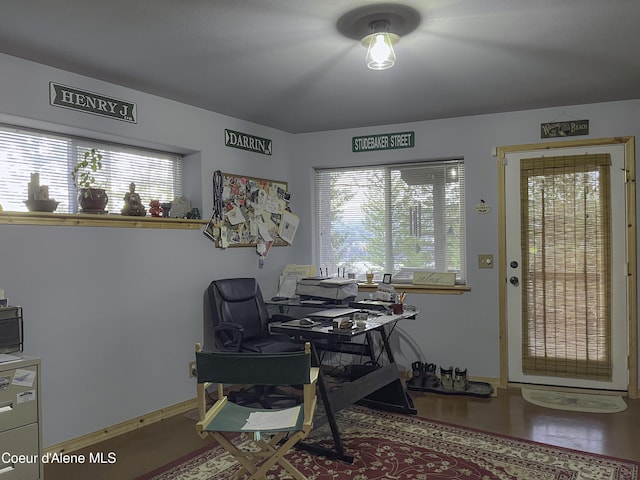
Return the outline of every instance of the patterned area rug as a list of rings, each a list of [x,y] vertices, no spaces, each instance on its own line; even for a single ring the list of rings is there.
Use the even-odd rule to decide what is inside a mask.
[[[521,393],[523,398],[530,403],[540,406],[554,409],[594,413],[615,413],[623,411],[627,408],[627,404],[621,396],[607,395],[600,395],[532,389],[522,388]]]
[[[352,465],[296,450],[290,451],[286,458],[311,480],[402,480],[406,479],[491,480],[640,480],[640,463],[585,453],[459,427],[415,417],[376,411],[360,407],[352,407],[339,413],[339,422],[347,451],[356,457]],[[230,480],[239,468],[222,448],[214,444],[209,447],[139,478],[138,480]],[[314,431],[308,440],[329,445],[330,433],[326,426]],[[274,467],[268,476],[268,480],[291,478],[278,467]],[[251,443],[247,437],[243,437],[246,445]]]

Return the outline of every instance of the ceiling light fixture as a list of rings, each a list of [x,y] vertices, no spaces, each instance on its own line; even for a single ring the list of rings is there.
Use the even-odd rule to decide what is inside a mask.
[[[395,64],[396,56],[393,47],[399,40],[399,36],[394,33],[390,32],[390,21],[383,19],[377,20],[370,23],[369,27],[372,33],[364,37],[360,43],[367,48],[366,61],[368,68],[374,70],[383,70],[391,68]]]
[[[357,40],[367,49],[366,62],[369,68],[375,70],[383,70],[391,68],[395,63],[396,59],[394,47],[399,41],[400,37],[408,34],[415,30],[420,23],[420,14],[413,8],[404,5],[393,3],[375,3],[377,4],[363,6],[347,12],[338,19],[337,26],[338,31],[346,37]]]

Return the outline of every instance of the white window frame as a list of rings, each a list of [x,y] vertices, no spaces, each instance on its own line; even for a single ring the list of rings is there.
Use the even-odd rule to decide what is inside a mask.
[[[49,196],[60,202],[55,213],[78,213],[78,194],[72,182],[71,171],[84,152],[93,148],[100,150],[103,156],[103,168],[96,176],[109,195],[109,213],[119,214],[124,201],[124,196],[132,182],[136,184],[136,191],[146,205],[154,198],[168,203],[183,193],[182,165],[183,161],[182,155],[176,153],[159,151],[21,127],[0,124],[0,165],[4,174],[0,180],[0,203],[5,211],[26,212],[27,208],[24,202],[28,197],[28,187],[32,173],[39,173],[39,184],[49,188]]]
[[[358,280],[364,280],[366,271],[375,271],[375,282],[382,281],[384,274],[392,273],[392,283],[412,283],[413,271],[456,272],[456,285],[466,285],[466,231],[464,177],[464,160],[426,161],[406,163],[394,163],[365,166],[315,169],[316,187],[315,202],[316,264],[331,275],[343,274],[345,267],[348,273],[355,273]],[[331,188],[328,183],[328,173],[363,173],[374,170],[390,172],[396,171],[396,177],[404,172],[408,177],[416,173],[417,189],[428,184],[432,185],[431,198],[445,198],[441,195],[449,195],[449,201],[426,205],[425,212],[418,211],[425,202],[417,202],[415,208],[402,208],[393,206],[390,182],[385,184],[384,197],[381,201],[385,224],[378,238],[384,239],[384,265],[379,264],[367,266],[365,261],[356,262],[335,260],[335,246],[331,239],[331,219],[330,210],[339,208],[331,203]],[[423,237],[430,236],[433,250],[430,263],[416,264],[413,258],[411,267],[397,268],[402,262],[394,251],[394,236],[399,244],[398,234],[401,230],[404,241],[409,234]],[[457,182],[459,199],[456,205],[455,226],[447,220],[451,214],[451,195],[444,186]],[[452,247],[447,247],[447,236],[455,235],[457,244],[452,248],[457,252],[455,262],[458,268],[450,269]],[[367,186],[354,181],[349,185],[342,185],[345,191],[365,190]],[[346,201],[345,208],[351,210],[358,208],[348,204],[363,202],[359,199]],[[392,221],[392,211],[401,212],[402,222]],[[442,169],[443,173],[429,178],[427,172]],[[430,217],[432,222],[426,226],[420,219]],[[448,177],[450,171],[458,175],[454,180]],[[367,238],[360,242],[367,247]],[[414,191],[408,185],[407,191]],[[379,246],[377,257],[381,256]],[[353,235],[359,234],[354,230]]]

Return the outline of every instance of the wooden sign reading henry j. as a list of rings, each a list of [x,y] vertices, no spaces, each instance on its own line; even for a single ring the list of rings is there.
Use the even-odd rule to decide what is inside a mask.
[[[82,90],[50,82],[50,105],[71,109],[133,123],[137,123],[136,117],[137,113],[136,108],[136,104],[129,102]]]

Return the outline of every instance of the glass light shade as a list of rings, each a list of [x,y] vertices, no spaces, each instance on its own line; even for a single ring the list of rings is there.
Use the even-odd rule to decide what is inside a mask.
[[[393,33],[385,32],[380,32],[367,35],[362,42],[368,48],[366,58],[368,68],[375,70],[382,70],[390,68],[395,64],[396,58],[393,46],[398,41],[399,37]]]

